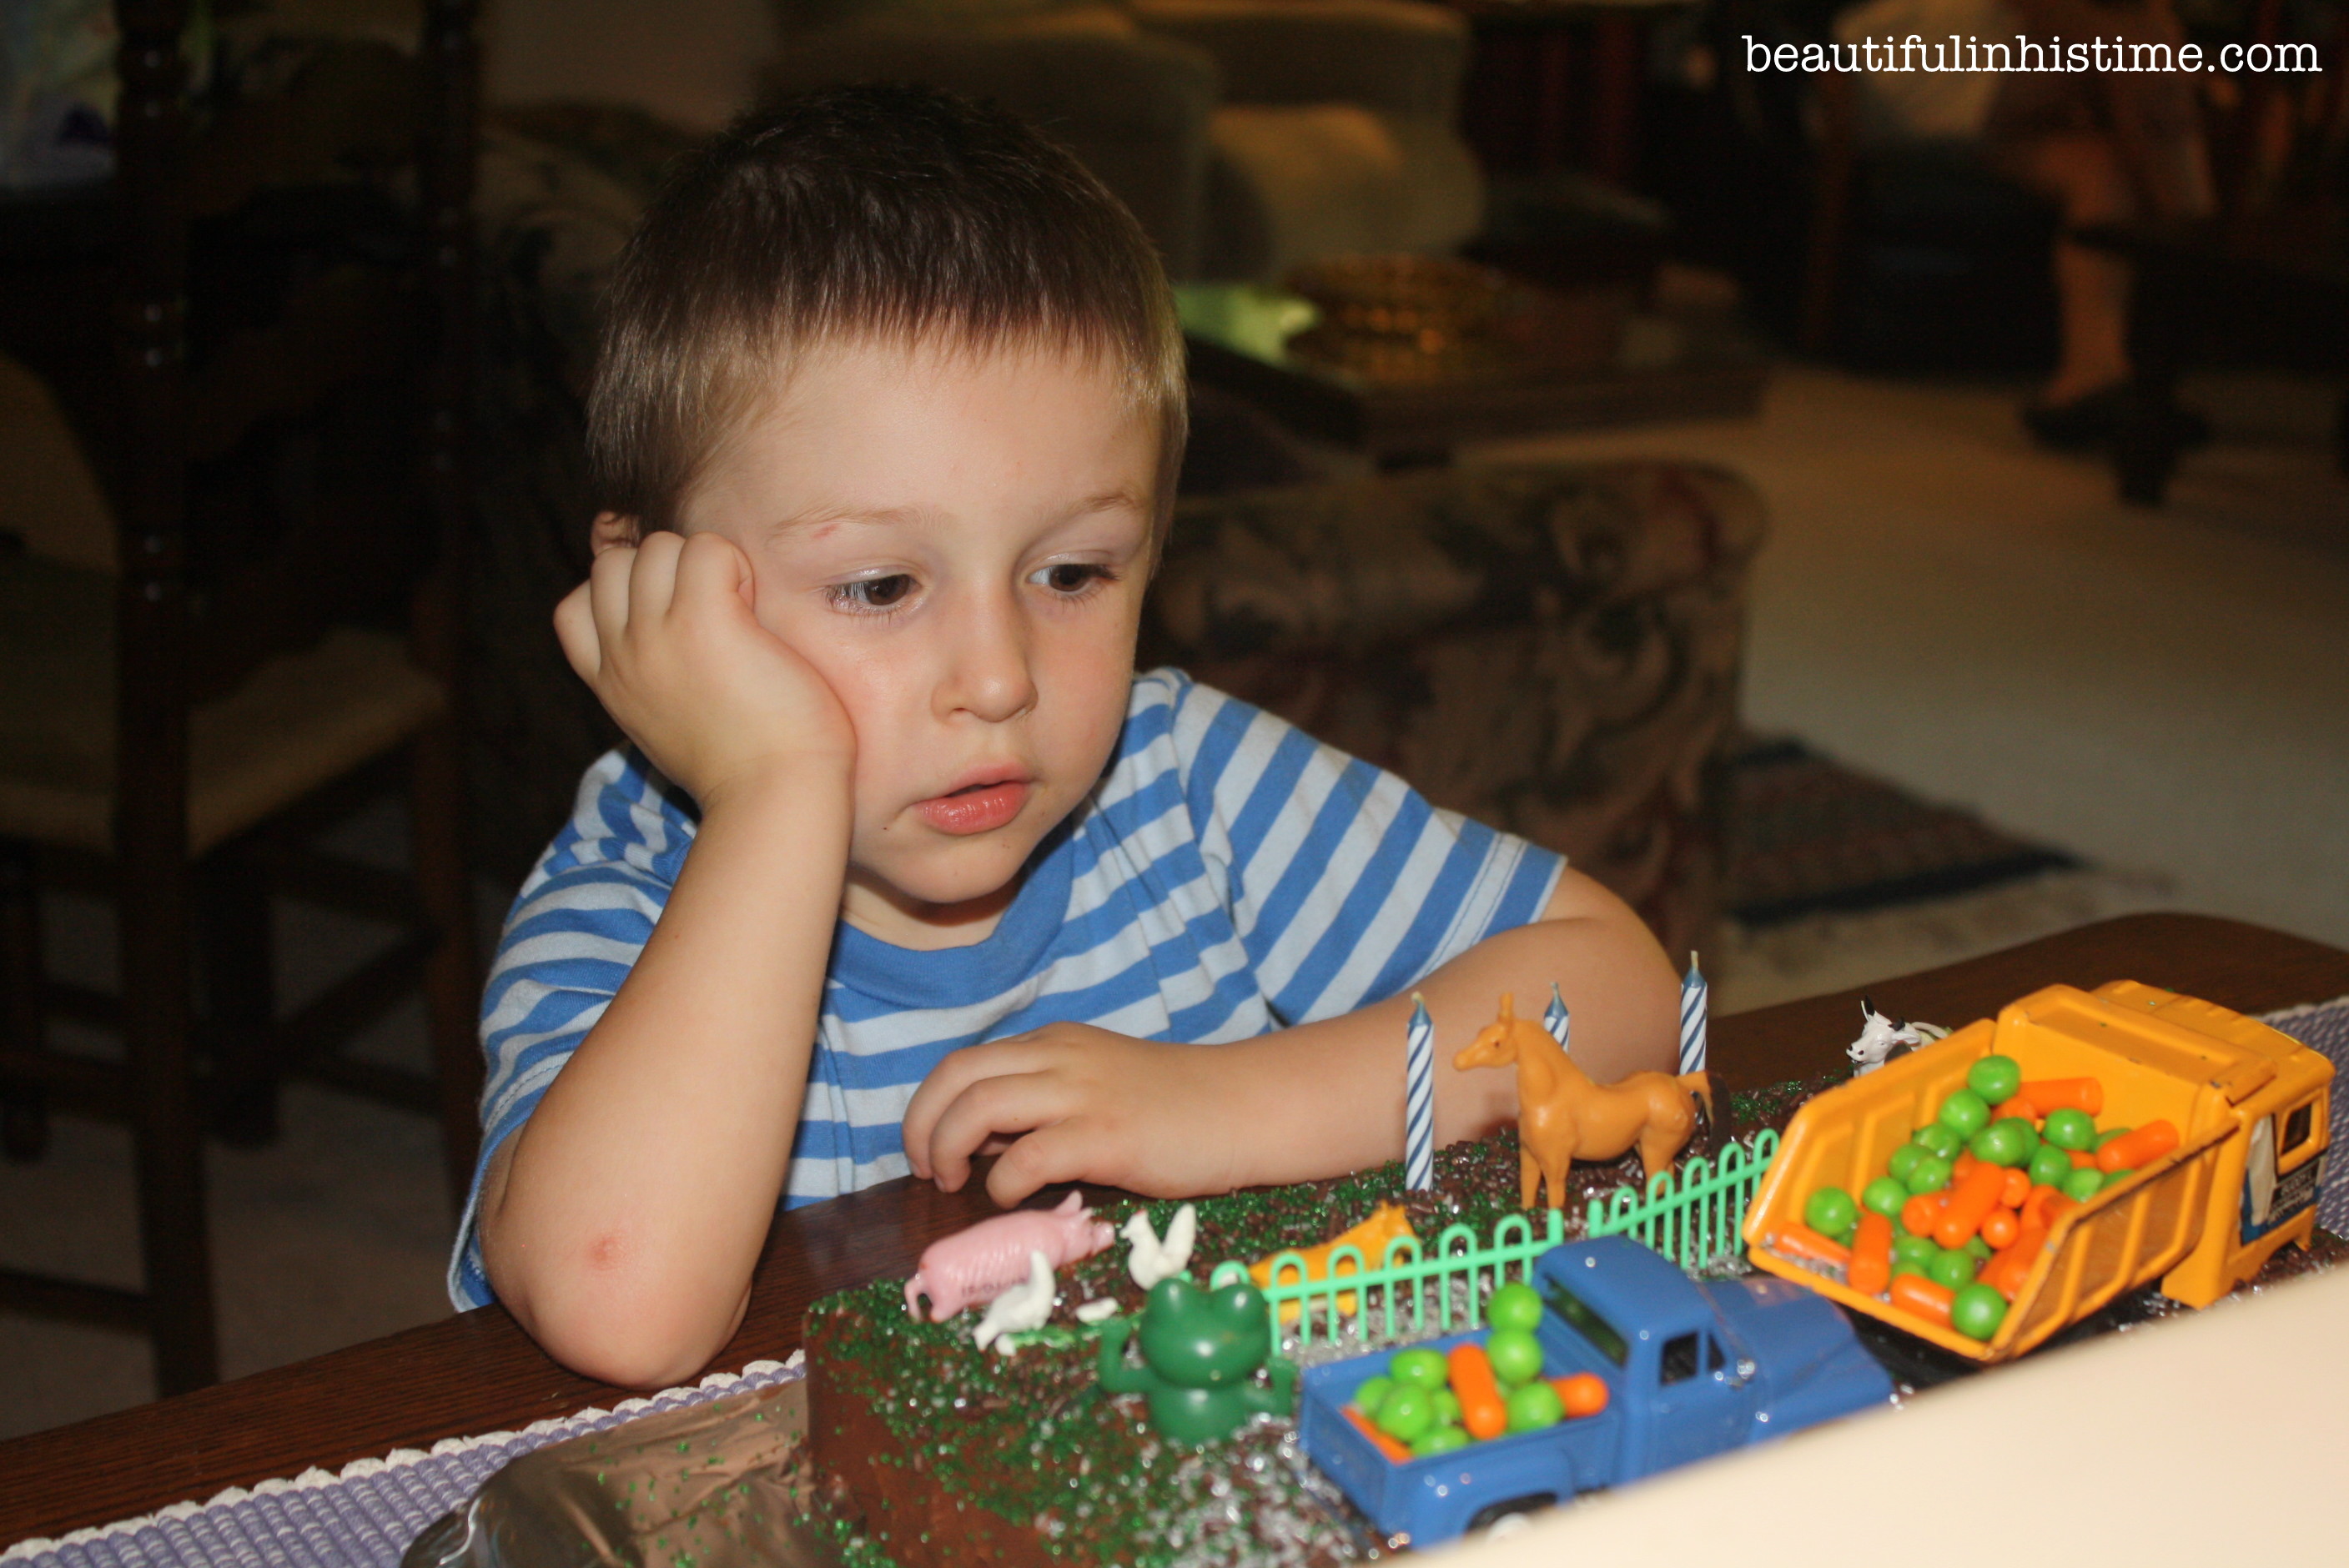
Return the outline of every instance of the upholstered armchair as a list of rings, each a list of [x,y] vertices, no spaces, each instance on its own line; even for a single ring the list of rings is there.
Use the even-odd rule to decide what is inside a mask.
[[[1551,847],[1634,904],[1675,955],[1705,944],[1719,911],[1729,750],[1735,728],[1748,573],[1764,538],[1764,509],[1749,484],[1725,471],[1683,462],[1467,468],[1207,498],[1183,504],[1147,611],[1142,661],[1179,665],[1198,678],[1278,713],[1322,739],[1402,775],[1433,801]]]
[[[1131,0],[1130,5],[941,10],[882,0],[779,0],[786,35],[762,82],[772,92],[860,79],[916,79],[1000,105],[1040,123],[1080,155],[1135,211],[1179,278],[1273,279],[1302,261],[1347,253],[1450,250],[1475,233],[1483,220],[1483,178],[1454,125],[1468,38],[1457,14],[1413,0]]]

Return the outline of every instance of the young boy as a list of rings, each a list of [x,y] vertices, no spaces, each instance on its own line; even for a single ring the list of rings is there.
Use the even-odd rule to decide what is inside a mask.
[[[910,1172],[955,1190],[987,1152],[999,1203],[1078,1179],[1170,1197],[1335,1174],[1400,1152],[1404,1026],[1414,985],[1448,1040],[1488,1020],[1502,990],[1537,1006],[1556,979],[1576,1016],[1575,1053],[1602,1080],[1671,1057],[1673,975],[1636,917],[1549,852],[1430,807],[1401,782],[1173,671],[1132,672],[1143,589],[1167,522],[1184,434],[1183,350],[1164,276],[1139,226],[1076,162],[1009,119],[912,88],[861,88],[806,98],[739,128],[679,174],[651,209],[616,275],[589,427],[603,501],[593,575],[556,613],[564,648],[633,744],[603,758],[512,912],[483,1006],[490,1069],[482,1165],[450,1274],[460,1306],[500,1298],[556,1358],[623,1385],[669,1384],[698,1368],[736,1327],[772,1212]],[[1478,1133],[1514,1110],[1513,1078],[1439,1072],[1438,1140]]]

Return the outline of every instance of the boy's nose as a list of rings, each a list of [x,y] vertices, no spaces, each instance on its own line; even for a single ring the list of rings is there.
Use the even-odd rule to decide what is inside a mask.
[[[942,718],[962,711],[988,723],[1006,722],[1034,706],[1037,696],[1026,627],[1015,605],[1004,597],[992,596],[967,604],[949,646],[937,696]]]

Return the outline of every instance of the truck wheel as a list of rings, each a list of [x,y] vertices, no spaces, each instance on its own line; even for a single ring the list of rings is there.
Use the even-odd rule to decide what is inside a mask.
[[[1488,1505],[1471,1517],[1466,1534],[1498,1537],[1513,1534],[1529,1527],[1532,1514],[1555,1505],[1555,1495],[1544,1493],[1520,1497]]]

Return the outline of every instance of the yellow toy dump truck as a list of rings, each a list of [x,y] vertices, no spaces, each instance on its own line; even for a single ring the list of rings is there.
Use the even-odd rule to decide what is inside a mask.
[[[1748,1213],[1743,1233],[1754,1264],[1972,1360],[1992,1364],[2023,1353],[2123,1294],[2158,1280],[2164,1295],[2200,1308],[2251,1276],[2287,1242],[2309,1245],[2328,1131],[2332,1065],[2321,1055],[2257,1021],[2206,1002],[2124,980],[2090,992],[2052,985],[1877,1071],[1817,1096],[1797,1110]],[[2095,1078],[2103,1086],[2103,1120],[2139,1127],[2165,1119],[2179,1132],[2175,1148],[2054,1218],[1993,1334],[1980,1340],[1850,1286],[1839,1267],[1786,1254],[1769,1242],[1800,1229],[1806,1196],[1827,1185],[1857,1192],[1939,1109],[1982,1057],[2012,1057],[2025,1079]]]

